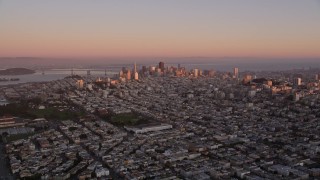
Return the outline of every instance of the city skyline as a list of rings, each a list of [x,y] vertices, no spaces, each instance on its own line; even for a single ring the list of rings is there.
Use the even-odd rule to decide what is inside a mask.
[[[203,1],[199,2],[189,1],[139,1],[134,3],[129,1],[114,2],[108,1],[95,1],[91,2],[81,1],[42,1],[34,0],[26,2],[2,0],[0,4],[0,14],[1,28],[0,57],[43,57],[60,58],[64,57],[73,58],[97,58],[106,57],[123,58],[186,57],[249,57],[272,58],[320,58],[320,16],[319,12],[320,2],[316,0],[301,1],[295,0],[257,2],[252,0],[234,1]]]

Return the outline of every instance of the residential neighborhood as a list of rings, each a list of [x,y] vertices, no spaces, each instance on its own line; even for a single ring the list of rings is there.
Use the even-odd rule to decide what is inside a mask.
[[[24,138],[6,143],[5,148],[11,173],[17,178],[38,177],[42,179],[205,179],[314,179],[320,178],[320,140],[319,133],[320,105],[319,80],[313,77],[314,71],[292,72],[269,72],[232,74],[227,72],[208,72],[196,75],[194,70],[189,72],[182,69],[155,70],[156,74],[151,71],[139,72],[142,78],[137,79],[82,77],[83,85],[78,83],[80,77],[70,77],[55,81],[39,83],[31,83],[0,87],[1,96],[12,103],[25,99],[40,98],[39,104],[29,103],[34,109],[43,110],[54,107],[60,111],[82,111],[86,113],[78,117],[67,119],[56,119],[49,116],[45,119],[13,120],[17,117],[4,117],[0,120],[1,124],[27,129],[38,123],[45,123],[47,128],[32,129],[32,134]],[[181,72],[178,77],[176,71]]]

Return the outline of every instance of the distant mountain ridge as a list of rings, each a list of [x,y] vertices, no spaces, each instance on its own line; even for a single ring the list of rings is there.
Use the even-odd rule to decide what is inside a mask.
[[[0,75],[21,75],[34,74],[35,72],[36,71],[24,68],[8,68],[10,69],[0,70]]]

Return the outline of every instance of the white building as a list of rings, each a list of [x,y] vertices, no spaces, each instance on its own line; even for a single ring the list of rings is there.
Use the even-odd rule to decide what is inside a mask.
[[[93,85],[92,84],[88,84],[87,87],[90,91],[93,91]]]
[[[100,178],[98,177],[108,176],[110,173],[108,169],[106,168],[101,167],[97,167],[95,171],[96,177],[97,177]]]
[[[9,103],[4,97],[0,97],[0,106],[9,104]]]
[[[296,92],[295,94],[294,92],[293,99],[295,101],[299,101],[300,99],[300,94]]]
[[[156,124],[154,125],[137,126],[133,127],[127,127],[125,126],[124,128],[129,131],[131,131],[137,134],[145,133],[155,131],[159,131],[168,129],[172,129],[173,127],[172,125],[168,124]]]
[[[248,92],[248,96],[252,98],[253,97],[256,95],[256,91],[255,90],[251,90]]]

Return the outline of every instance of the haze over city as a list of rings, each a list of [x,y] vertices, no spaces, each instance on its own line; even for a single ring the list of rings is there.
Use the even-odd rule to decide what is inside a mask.
[[[316,58],[320,58],[320,2],[316,0],[284,0],[280,1],[276,0],[261,1],[249,0],[233,1],[211,0],[196,1],[190,0],[175,0],[151,1],[147,0],[129,1],[86,1],[82,0],[56,1],[47,1],[31,0],[27,1],[11,0],[1,0],[0,5],[1,39],[0,46],[0,56],[5,57],[73,58],[87,59],[91,58],[128,59],[133,58],[147,61],[153,58],[211,57],[213,58],[230,57],[265,59]]]

